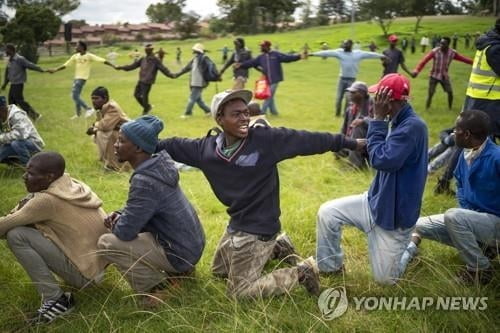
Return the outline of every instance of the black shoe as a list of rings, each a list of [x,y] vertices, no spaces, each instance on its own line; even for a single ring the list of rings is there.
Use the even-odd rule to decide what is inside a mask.
[[[284,262],[294,266],[297,265],[297,256],[293,245],[290,239],[286,233],[283,233],[277,237],[275,245],[273,249],[272,259],[276,259],[284,261]]]
[[[491,261],[495,259],[498,255],[499,254],[498,250],[496,246],[488,246],[481,242],[478,242],[478,246],[480,247],[482,251],[484,256],[486,257]]]
[[[478,284],[485,285],[489,283],[493,278],[493,274],[494,272],[492,267],[483,270],[473,271],[466,268],[461,271],[457,274],[457,282],[470,285],[473,284]]]
[[[70,292],[65,292],[59,299],[55,300],[51,300],[43,302],[42,306],[37,310],[35,317],[30,320],[30,324],[35,325],[42,324],[46,324],[50,323],[56,319],[69,313],[74,309],[75,303],[73,296]]]
[[[303,285],[310,294],[314,295],[319,296],[320,292],[320,288],[319,271],[316,262],[313,257],[309,257],[297,265],[298,271],[298,277],[299,283]]]

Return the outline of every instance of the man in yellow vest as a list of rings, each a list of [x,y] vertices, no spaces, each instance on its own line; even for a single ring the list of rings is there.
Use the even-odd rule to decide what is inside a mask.
[[[500,139],[500,17],[492,29],[477,39],[476,44],[477,49],[467,90],[464,105],[464,110],[482,110],[488,114],[493,124],[492,132],[495,137]]]

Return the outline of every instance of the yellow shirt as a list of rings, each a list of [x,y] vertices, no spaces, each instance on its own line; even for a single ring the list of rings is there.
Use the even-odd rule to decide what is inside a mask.
[[[84,54],[76,53],[67,61],[62,65],[66,67],[72,64],[75,64],[75,79],[82,79],[86,80],[90,77],[91,63],[96,62],[104,63],[106,60],[88,52]]]

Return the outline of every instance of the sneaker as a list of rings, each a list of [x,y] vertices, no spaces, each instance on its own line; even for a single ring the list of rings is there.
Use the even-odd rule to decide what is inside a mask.
[[[35,325],[42,324],[46,324],[50,323],[56,319],[69,313],[74,309],[75,303],[73,296],[70,292],[65,292],[60,298],[55,301],[51,300],[43,302],[42,306],[37,310],[35,317],[30,320],[30,323]]]
[[[413,242],[417,248],[420,244],[422,239],[421,235],[415,232],[416,233],[412,233],[411,238],[411,242]]]
[[[298,271],[298,277],[299,283],[303,285],[310,294],[314,295],[319,296],[320,292],[320,288],[319,271],[316,262],[313,257],[309,257],[297,265]]]
[[[489,267],[488,269],[473,271],[465,268],[457,274],[457,282],[469,285],[474,284],[478,284],[485,285],[489,283],[493,278],[493,268]]]
[[[95,109],[91,108],[90,108],[86,110],[85,114],[85,118],[89,118],[90,117],[95,113]]]
[[[281,260],[291,265],[296,266],[297,264],[297,256],[293,245],[289,237],[286,233],[282,233],[277,237],[275,247],[274,245],[273,252],[271,258]]]
[[[184,114],[179,117],[182,119],[187,119],[192,117],[192,115],[190,114]]]
[[[211,112],[205,112],[204,116],[205,114],[205,117],[210,118],[212,116]]]
[[[72,115],[74,116],[70,117],[70,120],[74,120],[79,118],[81,116],[77,115]]]

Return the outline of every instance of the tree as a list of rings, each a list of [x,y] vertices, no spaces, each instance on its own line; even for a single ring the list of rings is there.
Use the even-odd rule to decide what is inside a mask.
[[[436,13],[438,14],[447,15],[456,15],[463,14],[463,10],[461,7],[455,6],[455,4],[450,0],[439,0],[441,1],[437,1],[436,9]]]
[[[362,12],[365,16],[371,18],[376,21],[382,30],[385,37],[387,37],[389,29],[395,18],[397,13],[401,12],[402,1],[397,0],[362,0],[359,4]]]
[[[265,0],[218,0],[217,3],[228,22],[232,32],[241,33],[257,33],[261,31],[275,31],[278,22],[285,22],[301,4],[298,0],[275,0],[271,1]]]
[[[177,33],[179,33],[182,39],[189,38],[194,36],[198,34],[200,27],[198,23],[200,16],[194,12],[191,11],[182,15],[181,19],[175,23],[175,29]]]
[[[307,0],[303,2],[302,9],[302,13],[301,17],[303,24],[303,26],[307,27],[312,25],[314,20],[311,17],[313,13],[312,12],[312,0]]]
[[[164,2],[162,3],[151,4],[146,10],[146,16],[149,18],[150,22],[157,23],[165,23],[177,21],[181,19],[183,14],[182,11],[185,5],[185,0],[164,0]]]
[[[31,61],[36,62],[38,57],[37,52],[38,45],[54,37],[57,33],[62,20],[50,9],[41,4],[30,4],[28,5],[21,5],[16,11],[15,17],[6,24],[2,31],[5,42],[10,42],[16,45],[22,54]]]
[[[346,15],[347,11],[347,9],[345,5],[345,1],[341,0],[320,0],[320,2],[318,8],[318,14],[330,17],[333,16],[342,16]]]
[[[87,25],[86,19],[85,21],[84,19],[78,20],[74,19],[66,22],[67,23],[71,23],[73,28],[79,28],[83,26]]]
[[[403,16],[416,16],[416,23],[414,29],[414,34],[418,33],[420,26],[422,20],[425,15],[436,15],[436,5],[439,0],[411,0],[407,1],[400,14]]]
[[[16,9],[23,5],[34,5],[39,4],[44,6],[53,11],[57,16],[61,17],[69,13],[79,7],[80,3],[80,0],[2,0],[3,3],[8,7]]]

